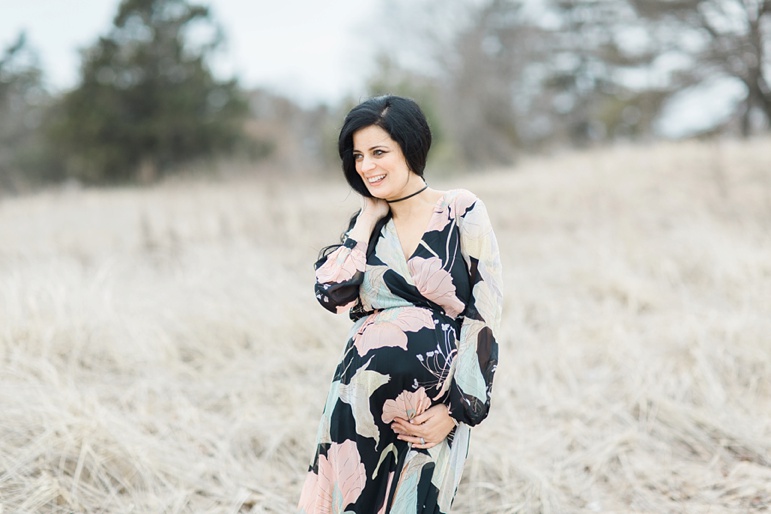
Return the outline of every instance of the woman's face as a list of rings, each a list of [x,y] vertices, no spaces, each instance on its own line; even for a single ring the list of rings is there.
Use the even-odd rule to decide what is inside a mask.
[[[387,132],[381,128],[373,125],[356,131],[353,135],[353,153],[356,169],[370,193],[375,197],[386,200],[394,200],[410,194],[422,180],[419,176],[410,170],[399,144],[391,138]]]

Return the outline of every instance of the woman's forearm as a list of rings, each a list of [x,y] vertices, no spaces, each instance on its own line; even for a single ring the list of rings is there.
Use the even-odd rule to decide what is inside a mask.
[[[367,213],[363,213],[358,216],[354,226],[348,233],[348,237],[358,242],[367,244],[369,240],[376,224],[379,219],[375,216]]]

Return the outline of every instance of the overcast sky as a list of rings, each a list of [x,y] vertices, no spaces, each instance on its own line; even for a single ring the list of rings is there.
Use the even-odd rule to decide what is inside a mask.
[[[335,0],[328,2],[309,0],[201,0],[200,3],[210,5],[216,20],[225,28],[227,43],[214,64],[218,74],[228,76],[237,75],[245,86],[267,86],[301,100],[311,102],[338,99],[347,93],[359,93],[364,75],[361,71],[373,46],[367,39],[367,24],[371,23],[377,0]],[[22,29],[27,31],[28,40],[37,51],[50,86],[58,90],[73,86],[77,79],[79,60],[78,49],[91,45],[98,36],[108,31],[121,0],[0,0],[0,48],[8,47]]]
[[[216,72],[222,79],[236,75],[246,87],[266,87],[307,104],[336,101],[348,94],[362,95],[364,79],[373,72],[372,59],[376,45],[373,41],[385,26],[378,13],[383,0],[334,0],[327,2],[308,0],[197,0],[210,6],[215,18],[225,30],[227,42],[213,63]],[[107,33],[121,0],[0,0],[0,48],[5,48],[16,38],[20,30],[26,30],[29,41],[38,52],[49,85],[54,91],[69,88],[76,83],[80,61],[78,50],[94,43],[98,36]],[[660,134],[675,137],[707,127],[730,112],[731,106],[745,93],[736,80],[719,80],[681,96],[683,101],[672,102],[660,118],[658,126]]]

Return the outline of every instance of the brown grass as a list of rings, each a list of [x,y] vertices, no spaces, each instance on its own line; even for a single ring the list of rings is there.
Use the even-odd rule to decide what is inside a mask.
[[[243,180],[209,183],[170,183],[151,189],[92,190],[44,193],[0,202],[0,513],[183,513],[292,512],[311,453],[320,410],[349,322],[317,307],[312,291],[312,263],[320,247],[333,241],[358,203],[341,183],[302,182]],[[506,293],[500,362],[491,417],[474,431],[471,451],[454,513],[529,513],[620,512],[745,513],[771,510],[771,140],[694,142],[595,151],[524,161],[516,169],[431,181],[434,188],[467,187],[487,202],[503,250]]]

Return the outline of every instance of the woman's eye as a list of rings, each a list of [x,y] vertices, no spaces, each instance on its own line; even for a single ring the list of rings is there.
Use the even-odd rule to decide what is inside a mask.
[[[377,156],[383,155],[385,152],[382,150],[376,150],[372,153]]]
[[[355,161],[362,160],[360,159],[364,156],[361,154],[354,154],[353,157]]]

